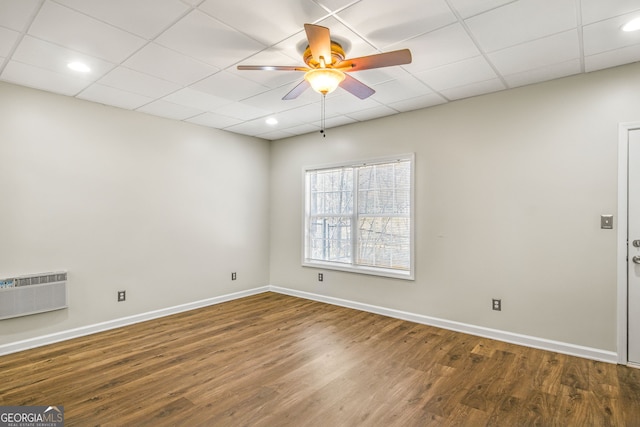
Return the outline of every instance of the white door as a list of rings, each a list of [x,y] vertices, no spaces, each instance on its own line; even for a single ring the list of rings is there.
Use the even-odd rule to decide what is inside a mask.
[[[628,240],[628,273],[627,277],[628,295],[628,359],[630,363],[640,364],[640,129],[633,129],[629,131],[628,162]]]

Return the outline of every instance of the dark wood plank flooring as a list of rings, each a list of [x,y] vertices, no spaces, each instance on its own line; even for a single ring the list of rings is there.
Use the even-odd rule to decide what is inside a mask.
[[[63,405],[67,426],[419,426],[640,426],[640,370],[504,343],[345,308],[273,293],[266,293],[10,355],[0,357],[0,405]]]

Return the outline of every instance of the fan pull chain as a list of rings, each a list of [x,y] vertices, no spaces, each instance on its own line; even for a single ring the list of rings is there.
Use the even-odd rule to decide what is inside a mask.
[[[326,95],[322,93],[321,104],[321,128],[320,132],[324,138],[325,137],[326,137],[325,129],[326,115]]]

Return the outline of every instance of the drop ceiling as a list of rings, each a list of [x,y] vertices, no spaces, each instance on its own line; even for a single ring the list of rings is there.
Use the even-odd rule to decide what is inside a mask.
[[[0,0],[0,80],[108,105],[272,140],[320,130],[320,95],[309,89],[296,100],[281,100],[303,77],[303,73],[292,71],[237,71],[236,65],[303,65],[300,49],[305,47],[304,22],[329,27],[333,36],[343,43],[348,57],[357,57],[409,47],[413,56],[412,64],[356,72],[352,74],[377,92],[363,101],[340,88],[326,97],[327,128],[433,106],[473,96],[640,61],[640,32],[627,33],[620,30],[625,22],[640,15],[640,0],[625,0],[232,0]],[[82,61],[92,69],[82,75],[66,67],[72,61]],[[265,121],[274,116],[279,122],[272,126]]]

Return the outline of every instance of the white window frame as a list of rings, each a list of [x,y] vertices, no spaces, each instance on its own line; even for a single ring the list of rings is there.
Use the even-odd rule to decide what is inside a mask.
[[[355,161],[319,165],[303,167],[302,173],[303,191],[303,214],[302,253],[302,266],[387,277],[408,280],[415,280],[415,178],[415,153],[409,153],[400,155]],[[307,173],[320,170],[367,166],[367,165],[391,163],[400,161],[409,161],[410,167],[410,227],[409,260],[410,266],[408,271],[367,266],[350,263],[342,263],[309,259],[307,255],[310,251],[309,244],[309,232],[310,204],[308,190]],[[357,234],[354,229],[357,225],[357,188],[353,188],[354,194],[353,204],[351,242],[353,248],[356,244]],[[352,249],[352,256],[356,253]]]

